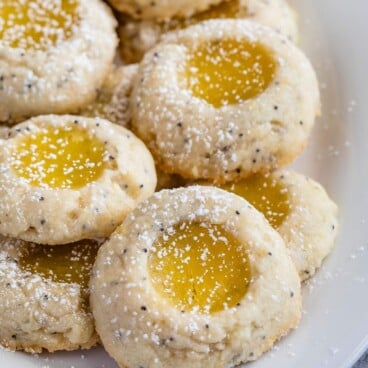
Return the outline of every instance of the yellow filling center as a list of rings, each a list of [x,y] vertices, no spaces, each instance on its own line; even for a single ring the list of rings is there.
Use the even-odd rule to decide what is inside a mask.
[[[232,192],[244,198],[249,202],[257,209],[262,212],[270,223],[275,229],[279,228],[289,213],[290,211],[290,205],[287,190],[278,182],[267,176],[257,175],[250,176],[251,177],[236,183],[231,183],[220,186],[223,189]]]
[[[251,273],[248,257],[243,245],[220,225],[212,224],[184,223],[174,227],[174,231],[163,235],[155,244],[155,249],[149,256],[148,264],[151,281],[157,291],[179,309],[185,311],[197,310],[203,313],[212,313],[232,307],[238,304],[246,293],[249,285]]]
[[[276,69],[276,62],[272,54],[266,47],[259,43],[255,42],[250,42],[245,39],[241,41],[226,39],[224,40],[206,42],[202,44],[197,48],[191,51],[185,69],[185,79],[187,83],[187,87],[195,97],[200,98],[217,108],[227,105],[235,104],[253,98],[265,91],[272,81],[274,77]]]
[[[239,0],[232,0],[230,1],[226,1],[214,6],[207,10],[196,14],[190,18],[196,23],[206,20],[213,19],[233,18],[237,17],[240,11]]]
[[[212,6],[212,7],[205,11],[200,12],[188,18],[180,19],[171,19],[168,23],[164,25],[165,30],[172,30],[184,28],[198,23],[206,20],[213,19],[236,18],[246,15],[247,11],[245,7],[240,8],[239,4],[239,0],[231,0],[229,1],[225,1],[217,5]]]
[[[78,8],[79,0],[1,0],[0,5],[0,41],[13,48],[31,49],[43,50],[60,42],[69,38],[73,35],[73,27],[79,22]]]
[[[90,240],[84,240],[76,243],[54,246],[54,247],[35,244],[30,244],[25,253],[19,260],[20,266],[25,270],[56,282],[69,283],[76,283],[82,286],[83,289],[87,289],[91,270],[95,260],[99,246],[98,243]]]
[[[31,133],[18,139],[16,146],[12,153],[12,167],[17,176],[24,178],[33,186],[43,186],[62,189],[78,189],[98,179],[102,174],[106,166],[104,158],[106,152],[104,144],[98,139],[77,126],[56,128],[53,127],[45,129],[34,134]]]

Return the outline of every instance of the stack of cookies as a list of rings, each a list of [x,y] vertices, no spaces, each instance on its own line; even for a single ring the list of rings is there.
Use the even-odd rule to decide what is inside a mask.
[[[305,148],[320,107],[319,87],[313,67],[296,44],[298,37],[296,16],[285,0],[179,0],[108,0],[116,13],[100,0],[3,0],[0,5],[0,135],[0,281],[1,301],[0,341],[5,347],[33,352],[90,348],[99,341],[121,367],[232,367],[259,357],[299,323],[302,309],[301,282],[312,276],[332,249],[337,232],[337,208],[320,184],[287,168]]]
[[[156,184],[156,175],[152,156],[143,143],[125,128],[88,112],[99,109],[103,101],[124,92],[129,69],[124,69],[124,76],[114,69],[113,61],[117,40],[115,32],[116,22],[108,6],[98,0],[66,1],[6,1],[0,3],[0,44],[2,56],[0,63],[0,119],[3,124],[1,132],[0,217],[0,268],[1,312],[0,341],[5,347],[33,352],[89,348],[98,341],[88,301],[88,288],[89,276],[99,246],[115,229],[138,203],[153,194]],[[125,119],[126,109],[122,100],[120,110],[114,110],[115,117],[120,123]],[[87,117],[67,114],[83,111]],[[119,81],[112,80],[116,74]],[[111,113],[106,105],[106,114]]]

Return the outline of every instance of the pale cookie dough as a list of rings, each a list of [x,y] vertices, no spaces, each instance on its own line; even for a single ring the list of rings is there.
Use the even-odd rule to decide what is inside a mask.
[[[44,244],[63,244],[85,239],[91,239],[108,236],[121,223],[124,218],[138,203],[153,194],[156,184],[156,177],[154,165],[151,155],[142,142],[126,129],[102,119],[67,115],[63,116],[49,115],[31,119],[12,128],[8,139],[0,141],[0,234]],[[52,180],[58,180],[62,183],[74,180],[71,176],[77,167],[87,171],[80,174],[82,178],[89,177],[91,168],[100,167],[97,176],[77,187],[44,183],[42,177],[47,174],[40,161],[36,158],[36,164],[23,170],[29,177],[19,175],[19,163],[20,155],[16,147],[27,139],[52,131],[64,133],[65,129],[80,134],[86,134],[88,138],[97,140],[88,146],[86,150],[94,150],[97,143],[102,148],[101,159],[95,164],[81,160],[79,165],[78,156],[80,152],[72,153],[65,166],[57,161],[63,157],[58,158],[53,164],[56,168],[57,176],[50,175]],[[72,140],[67,138],[60,142],[54,152],[58,152],[61,148],[72,144]],[[37,157],[40,148],[35,148],[34,154],[27,153],[26,157]],[[36,171],[37,165],[41,165],[41,172]],[[51,153],[47,153],[47,158],[53,158]],[[32,176],[36,183],[31,181]]]
[[[219,18],[245,18],[270,27],[274,29],[294,42],[298,40],[298,30],[295,12],[291,8],[285,0],[271,0],[267,1],[259,0],[229,0],[213,6],[208,10],[195,14],[191,17],[184,19],[176,18],[160,22],[152,20],[147,20],[137,21],[126,15],[121,15],[119,24],[120,46],[120,50],[123,60],[129,63],[140,61],[146,52],[159,42],[160,36],[165,33],[190,26],[204,20]]]
[[[96,322],[96,328],[106,349],[121,367],[179,368],[232,367],[244,362],[256,359],[298,323],[301,313],[300,279],[281,238],[265,220],[261,214],[240,197],[216,188],[196,186],[159,192],[138,206],[126,219],[122,225],[100,249],[91,275],[91,306]],[[212,313],[200,313],[195,310],[184,312],[174,306],[154,290],[148,271],[148,261],[155,242],[159,238],[171,235],[175,225],[193,221],[197,223],[220,224],[240,242],[248,254],[251,271],[251,280],[248,290],[235,306]]]
[[[141,64],[132,94],[132,126],[139,137],[143,139],[151,150],[159,167],[165,172],[178,174],[186,178],[197,179],[202,178],[222,182],[246,177],[255,172],[264,172],[287,165],[295,159],[305,146],[315,119],[320,107],[319,90],[315,73],[308,59],[289,41],[268,28],[245,20],[210,20],[178,32],[167,34],[163,41],[146,54]],[[246,41],[251,44],[259,44],[269,51],[274,60],[275,72],[268,86],[264,91],[252,98],[218,107],[201,98],[195,97],[187,84],[185,70],[188,58],[192,57],[193,50],[210,42],[215,43],[231,39],[235,42]],[[221,74],[221,69],[217,69],[216,73]]]
[[[133,85],[133,81],[136,76],[138,69],[138,65],[129,65],[127,66],[114,67],[109,73],[102,87],[98,91],[96,100],[81,111],[80,114],[84,116],[95,117],[100,117],[122,126],[127,127],[129,126],[131,118],[131,113],[129,104],[129,100]]]
[[[317,269],[321,266],[322,262],[332,250],[336,239],[338,227],[338,207],[329,197],[324,188],[318,183],[309,178],[297,173],[290,171],[282,171],[271,174],[280,184],[286,188],[290,202],[290,206],[291,210],[283,223],[277,230],[284,240],[290,255],[299,273],[301,279],[304,280],[314,275]]]
[[[325,190],[320,184],[305,176],[292,171],[280,170],[263,176],[258,175],[237,183],[224,184],[223,188],[241,196],[247,200],[265,215],[272,225],[280,234],[298,271],[302,281],[312,276],[321,265],[323,261],[333,249],[338,230],[338,209],[336,205],[329,197]]]
[[[88,349],[97,343],[98,337],[95,331],[93,317],[87,306],[86,297],[83,293],[82,288],[78,283],[66,283],[56,282],[24,269],[19,264],[20,260],[30,247],[41,246],[0,236],[0,293],[1,297],[0,310],[0,344],[12,350],[23,350],[34,353],[38,353],[45,349],[49,351],[64,350],[74,350],[79,348]]]
[[[18,17],[22,19],[22,9],[27,8],[26,26],[14,27],[0,34],[0,122],[11,124],[36,115],[54,113],[60,114],[74,112],[91,102],[96,97],[96,89],[100,88],[112,63],[117,45],[117,37],[115,31],[116,22],[109,8],[101,0],[69,0],[68,3],[77,4],[75,20],[70,14],[66,14],[64,21],[69,26],[67,36],[55,25],[65,12],[61,12],[60,3],[55,1],[51,9],[43,0],[32,1],[32,6],[19,0],[7,0],[0,3],[0,19],[2,8],[6,12],[6,6],[13,4]],[[38,43],[33,42],[25,43],[21,40],[32,39],[32,36],[24,36],[41,26],[41,35]],[[51,24],[48,20],[50,15],[57,20]],[[39,24],[32,25],[32,21],[39,18]],[[50,34],[54,41],[50,41],[44,34]],[[12,22],[5,20],[5,27]]]
[[[4,139],[7,138],[9,133],[10,129],[8,126],[4,125],[0,125],[0,139]]]
[[[197,12],[202,11],[208,8],[212,5],[220,3],[223,0],[174,0],[176,1],[168,0],[154,0],[156,1],[148,0],[108,0],[111,5],[118,10],[124,12],[137,19],[150,19],[163,20],[177,16],[184,17],[189,16]]]

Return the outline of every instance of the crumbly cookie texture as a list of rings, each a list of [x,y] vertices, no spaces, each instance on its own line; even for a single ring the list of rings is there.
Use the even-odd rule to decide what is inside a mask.
[[[28,44],[14,43],[11,32],[15,33],[24,28],[14,26],[2,36],[0,59],[0,122],[11,124],[22,121],[31,116],[54,113],[59,114],[75,112],[92,101],[96,96],[96,90],[100,88],[112,63],[117,45],[117,37],[115,32],[116,22],[108,6],[99,0],[71,0],[62,3],[56,2],[54,8],[47,7],[45,2],[39,0],[32,2],[32,7],[19,1],[11,1],[22,9],[17,16],[22,17],[21,12],[25,12],[23,21],[30,25],[41,17],[39,24],[35,24],[33,32],[40,27],[40,34],[31,32],[25,25],[25,35],[32,41]],[[61,11],[60,7],[69,4],[76,4],[74,16]],[[61,28],[55,27],[64,13],[64,27],[69,27],[67,34],[63,35]],[[7,2],[3,2],[0,6],[0,11],[3,6],[6,14]],[[54,23],[49,22],[51,15],[56,19]],[[46,20],[42,21],[42,14],[47,13]],[[56,33],[59,37],[54,36],[51,31]],[[11,27],[10,20],[7,25]]]
[[[44,349],[52,352],[58,350],[74,350],[79,348],[87,349],[98,343],[98,337],[95,331],[93,317],[87,306],[86,297],[82,295],[81,285],[54,282],[22,269],[19,265],[19,261],[31,243],[0,236],[0,293],[1,297],[0,314],[1,318],[0,329],[0,344],[12,350],[23,350],[34,353],[39,353]]]
[[[271,174],[271,177],[278,181],[285,189],[288,195],[291,210],[283,223],[277,230],[284,240],[290,255],[299,273],[301,280],[305,280],[314,275],[317,270],[333,248],[338,231],[338,207],[329,197],[324,188],[318,183],[310,178],[292,171],[283,170]]]
[[[127,127],[129,126],[131,118],[131,114],[129,100],[133,85],[133,81],[137,74],[138,69],[138,65],[129,65],[127,66],[113,67],[109,73],[102,87],[98,91],[96,100],[81,111],[80,114],[84,116],[95,117],[100,117],[122,126]]]
[[[106,349],[121,367],[225,367],[232,367],[244,362],[256,359],[272,346],[274,342],[297,325],[301,314],[300,280],[281,238],[258,211],[242,198],[214,187],[192,187],[161,191],[142,203],[126,219],[122,225],[100,249],[91,275],[91,306],[96,322],[96,328]],[[235,306],[212,313],[201,313],[194,310],[186,312],[177,308],[154,290],[148,271],[149,254],[155,251],[155,243],[158,238],[172,235],[176,225],[186,222],[219,224],[238,239],[248,254],[252,276],[248,290]]]
[[[176,18],[165,21],[147,20],[136,20],[124,14],[120,15],[119,21],[120,51],[122,57],[126,62],[131,63],[140,61],[148,50],[158,43],[162,34],[190,26],[205,20],[219,18],[244,18],[271,27],[294,42],[298,41],[298,30],[295,12],[291,8],[285,0],[271,0],[266,2],[262,0],[229,0],[213,6],[209,9],[184,19]]]
[[[303,149],[320,108],[319,90],[315,73],[308,59],[290,41],[268,28],[246,20],[210,20],[175,33],[167,34],[163,41],[146,54],[141,64],[131,98],[133,130],[145,141],[153,154],[159,167],[165,172],[178,174],[186,178],[197,179],[202,178],[222,182],[246,177],[255,172],[265,172],[288,164],[294,160]],[[275,68],[274,74],[265,90],[257,95],[234,104],[215,105],[193,95],[188,74],[204,79],[194,68],[187,70],[188,59],[199,56],[195,50],[209,43],[214,45],[225,40],[240,44],[242,40],[254,45],[261,45],[272,56]],[[214,73],[221,76],[222,71],[213,65]],[[246,83],[247,79],[243,77],[235,82]],[[205,92],[213,85],[203,87]],[[252,72],[259,73],[256,68]],[[230,77],[224,81],[230,82]]]
[[[91,239],[109,236],[136,204],[153,194],[156,184],[156,175],[152,157],[142,142],[126,129],[102,119],[68,115],[62,116],[48,115],[31,119],[12,128],[8,139],[0,141],[0,195],[2,199],[0,205],[1,220],[0,229],[1,234],[39,243],[50,244],[63,244],[85,239]],[[28,155],[21,154],[23,148],[18,152],[18,146],[27,137],[31,138],[49,131],[62,132],[66,129],[83,134],[96,140],[97,146],[102,146],[101,159],[95,164],[86,162],[79,164],[78,152],[71,152],[71,158],[66,157],[66,168],[56,161],[52,164],[59,173],[57,177],[51,176],[52,180],[70,181],[76,169],[92,170],[96,167],[102,167],[99,174],[89,182],[78,187],[43,184],[42,179],[53,167],[43,170],[42,161],[30,162],[23,171],[29,177],[20,176],[14,167],[21,167],[17,160],[21,158],[28,160]],[[59,143],[61,150],[69,144],[67,138]],[[85,148],[93,153],[96,148],[92,144]],[[36,148],[30,157],[37,157],[40,149]],[[53,159],[52,153],[47,153],[45,157],[48,161]],[[85,179],[85,172],[80,177]],[[41,169],[37,172],[39,164]]]
[[[124,12],[137,19],[151,19],[162,20],[171,18],[175,16],[186,17],[191,15],[199,11],[202,11],[208,8],[212,5],[220,3],[223,0],[198,0],[194,1],[190,0],[178,0],[174,1],[166,0],[157,0],[153,1],[149,0],[108,0],[111,5],[118,10]]]

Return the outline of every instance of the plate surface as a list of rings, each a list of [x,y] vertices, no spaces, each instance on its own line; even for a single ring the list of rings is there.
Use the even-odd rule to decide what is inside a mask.
[[[367,0],[354,0],[347,4],[346,0],[293,0],[292,3],[298,11],[301,29],[301,45],[311,59],[319,75],[323,100],[323,116],[317,123],[308,148],[295,165],[297,169],[321,182],[340,207],[340,231],[335,250],[315,278],[304,286],[304,315],[299,328],[283,340],[260,360],[246,366],[253,368],[350,368],[368,346],[368,162],[368,49],[366,45],[368,4]],[[0,366],[10,368],[118,368],[101,347],[84,352],[45,354],[34,356],[0,350]]]

